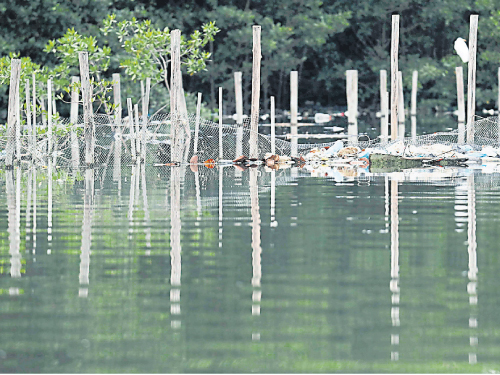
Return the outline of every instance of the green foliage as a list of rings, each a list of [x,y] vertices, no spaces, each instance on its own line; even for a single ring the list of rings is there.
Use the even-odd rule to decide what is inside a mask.
[[[125,72],[135,81],[150,78],[156,81],[163,80],[168,88],[168,68],[170,60],[170,30],[167,26],[163,29],[155,28],[150,20],[138,21],[135,17],[130,20],[116,21],[116,14],[111,14],[103,22],[102,32],[107,35],[111,32],[115,33],[126,53],[127,58],[120,60],[121,67],[125,68]],[[211,54],[203,50],[207,43],[214,40],[215,34],[219,31],[214,22],[209,22],[201,26],[201,31],[196,30],[187,38],[182,34],[181,39],[181,63],[185,65],[187,72],[191,75],[206,68],[206,62]]]

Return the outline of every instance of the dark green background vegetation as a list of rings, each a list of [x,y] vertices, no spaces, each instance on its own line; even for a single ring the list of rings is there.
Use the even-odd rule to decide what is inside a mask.
[[[276,96],[277,108],[288,109],[289,71],[299,70],[299,104],[303,106],[307,100],[325,106],[342,106],[346,105],[345,90],[345,69],[359,69],[360,107],[373,112],[379,108],[378,87],[380,69],[390,69],[391,14],[400,14],[400,63],[406,91],[411,86],[411,70],[419,70],[419,108],[453,109],[456,103],[455,67],[463,65],[466,73],[467,67],[453,51],[453,42],[459,36],[468,39],[470,13],[479,13],[477,93],[477,108],[495,108],[497,104],[497,69],[500,63],[500,13],[499,0],[438,0],[434,1],[422,0],[409,1],[375,0],[248,0],[244,1],[190,0],[181,1],[109,0],[66,1],[60,0],[4,0],[0,6],[0,56],[19,51],[22,56],[30,56],[35,62],[49,66],[55,63],[54,56],[42,51],[48,40],[61,37],[70,27],[83,34],[97,36],[101,45],[110,45],[114,54],[108,74],[120,71],[118,42],[102,36],[99,30],[106,15],[115,12],[118,20],[132,18],[151,19],[157,27],[180,28],[185,35],[211,20],[221,29],[208,49],[214,54],[207,70],[193,76],[185,76],[184,86],[187,92],[203,91],[205,101],[213,106],[218,85],[227,90],[228,103],[232,103],[233,91],[233,71],[243,71],[245,111],[249,109],[251,81],[252,49],[252,24],[262,25],[262,108],[268,108],[268,98],[272,95]],[[1,87],[0,118],[6,117],[6,87]]]

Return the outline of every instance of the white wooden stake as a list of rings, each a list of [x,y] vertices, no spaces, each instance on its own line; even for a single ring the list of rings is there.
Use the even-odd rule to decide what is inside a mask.
[[[223,96],[223,91],[222,87],[219,87],[219,160],[223,160],[223,143],[222,145],[223,139],[223,102],[222,104]]]
[[[297,157],[298,153],[298,137],[297,139],[298,129],[297,125],[298,121],[298,71],[291,71],[290,76],[290,124],[291,146],[291,156]]]
[[[258,127],[259,117],[260,95],[260,81],[261,59],[261,26],[254,25],[253,28],[253,54],[252,77],[252,90],[251,113],[251,121],[249,142],[250,150],[250,158],[258,158]]]
[[[171,33],[171,64],[170,105],[171,127],[171,161],[180,161],[181,156],[180,141],[180,129],[181,125],[180,116],[180,106],[179,101],[181,90],[181,81],[180,56],[180,40],[181,34],[180,30],[173,30]]]
[[[243,153],[243,106],[242,83],[242,72],[234,72],[235,90],[236,112],[236,122],[238,126],[236,130],[236,148],[235,157],[241,156]]]
[[[467,144],[474,144],[474,127],[475,105],[476,74],[476,63],[477,41],[478,15],[471,15],[470,18],[469,50],[468,75],[468,87],[467,110]]]
[[[18,87],[17,90],[18,97],[16,101],[17,118],[16,131],[16,160],[20,161],[21,159],[21,120],[22,120],[20,108],[21,103],[20,92],[20,78],[17,82]]]
[[[141,135],[139,117],[138,104],[135,104],[134,107],[135,122],[136,128],[136,155],[140,160],[141,152],[141,140],[140,133]]]
[[[149,106],[150,94],[151,79],[147,77],[146,82],[146,87],[142,103],[142,140],[142,160],[145,161],[146,159],[146,139],[148,119]],[[141,84],[142,87],[142,81]]]
[[[71,143],[72,163],[74,168],[78,168],[80,160],[79,143],[76,131],[76,129],[78,126],[78,117],[79,95],[79,90],[76,84],[79,82],[79,78],[74,75],[71,79],[71,83],[72,87],[71,94],[70,120],[71,124],[71,131],[70,135],[71,139]]]
[[[94,164],[94,152],[95,132],[95,128],[93,116],[92,99],[92,86],[90,82],[90,78],[88,58],[88,52],[79,52],[80,76],[82,91],[84,125],[85,151],[85,163],[89,166]]]
[[[47,103],[48,109],[47,107],[48,114],[47,112],[48,124],[47,132],[48,136],[48,147],[47,151],[48,157],[50,157],[52,153],[52,145],[53,141],[52,136],[52,129],[53,125],[52,120],[53,114],[52,107],[53,103],[52,99],[52,80],[48,78],[47,85],[47,97],[48,95]]]
[[[398,135],[398,66],[398,57],[399,35],[399,15],[392,15],[392,22],[391,45],[391,138],[393,141],[397,139]]]
[[[32,155],[32,159],[34,160],[35,159],[37,150],[36,149],[36,135],[37,131],[36,124],[37,119],[36,112],[36,82],[35,73],[32,73],[32,88],[33,92],[32,107],[33,121],[32,136],[31,143],[32,147],[31,149]]]
[[[348,138],[349,144],[353,145],[357,144],[358,140],[358,126],[357,122],[358,112],[358,70],[346,70],[346,88],[348,111]]]
[[[270,111],[271,117],[270,115],[271,125],[271,154],[276,155],[275,142],[275,98],[276,97],[272,96],[270,98],[270,104],[271,106]]]
[[[31,113],[30,92],[30,83],[29,79],[26,79],[25,83],[26,105],[26,117],[27,121],[28,139],[28,150],[27,155],[30,156],[32,155],[32,120]]]
[[[196,155],[198,151],[198,141],[199,135],[200,117],[201,109],[202,93],[200,92],[198,93],[197,102],[196,112],[195,125],[195,129],[194,150],[194,155]]]
[[[129,127],[129,131],[131,143],[131,155],[132,161],[136,161],[136,147],[134,127],[134,114],[133,109],[132,102],[131,98],[127,98],[128,117],[129,121],[128,125]]]
[[[400,70],[398,73],[398,127],[399,125],[398,134],[398,139],[404,139],[405,135],[405,108],[404,103],[403,86],[402,73]]]
[[[464,88],[463,73],[463,69],[461,66],[455,68],[456,75],[457,93],[458,117],[458,144],[465,144],[465,123],[466,115],[465,111]]]
[[[387,91],[387,70],[380,70],[380,87],[381,109],[381,142],[385,144],[388,140],[388,115],[387,110],[388,106]]]
[[[411,134],[412,140],[416,141],[417,131],[417,123],[416,119],[417,111],[417,100],[418,78],[418,71],[413,71],[412,77],[412,81],[411,104]]]

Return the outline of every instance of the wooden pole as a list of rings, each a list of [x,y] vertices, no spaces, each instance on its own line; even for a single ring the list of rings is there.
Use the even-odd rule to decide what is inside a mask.
[[[498,117],[498,123],[499,127],[498,132],[498,143],[500,143],[500,66],[498,69],[498,97],[497,101]]]
[[[88,166],[92,166],[94,163],[94,147],[95,129],[93,116],[92,99],[92,87],[90,80],[88,57],[88,52],[79,52],[80,76],[82,91],[84,125],[85,153],[85,162]]]
[[[276,140],[275,139],[275,97],[271,95],[270,100],[270,107],[271,105],[270,111],[271,117],[270,115],[271,125],[271,154],[275,155],[276,154],[275,145]]]
[[[297,156],[298,152],[298,139],[296,136],[298,133],[298,129],[297,125],[298,121],[298,71],[291,71],[290,76],[290,133],[292,137],[291,142],[291,156]]]
[[[243,140],[243,106],[242,83],[242,72],[234,72],[235,90],[236,114],[236,122],[238,126],[236,130],[236,152],[235,157],[241,156],[243,152],[243,144],[242,146]]]
[[[32,79],[33,83],[32,85],[33,95],[32,104],[33,122],[32,135],[32,139],[30,140],[32,145],[32,159],[34,159],[36,155],[36,135],[37,131],[36,126],[36,122],[37,118],[36,113],[36,80],[35,73],[32,73]]]
[[[353,145],[357,144],[358,138],[358,127],[357,123],[358,109],[358,70],[346,70],[346,90],[348,110],[348,142]]]
[[[77,85],[79,78],[74,75],[71,79],[72,90],[71,91],[70,121],[72,125],[70,134],[71,138],[71,145],[72,159],[73,167],[75,168],[79,166],[80,157],[79,148],[79,143],[77,135],[75,130],[78,126],[78,117],[79,95],[79,91]]]
[[[131,155],[132,161],[136,161],[136,148],[134,126],[134,114],[133,109],[132,102],[131,98],[127,98],[127,104],[128,114],[129,124],[128,122],[131,145]]]
[[[199,135],[200,117],[201,109],[202,93],[200,92],[199,91],[198,96],[196,111],[195,128],[194,150],[194,155],[196,155],[198,151],[198,141]]]
[[[122,121],[122,117],[121,94],[121,88],[120,75],[121,74],[117,73],[112,74],[113,88],[113,97],[115,108],[114,112],[114,116],[115,130],[117,134],[122,134],[122,130],[121,128],[122,124],[121,119]]]
[[[52,141],[53,143],[52,134],[52,130],[53,125],[52,121],[53,117],[53,113],[52,88],[52,80],[48,78],[47,85],[47,97],[48,95],[47,104],[47,114],[48,122],[47,126],[48,144],[47,153],[49,157],[52,153]]]
[[[20,108],[21,103],[20,92],[20,78],[17,82],[18,87],[17,89],[17,93],[18,97],[16,101],[17,120],[16,129],[16,160],[20,161],[21,159],[21,118],[22,120]]]
[[[180,129],[180,116],[179,99],[181,87],[180,86],[181,77],[180,62],[180,40],[181,34],[180,30],[173,30],[171,33],[171,81],[170,100],[171,132],[171,161],[180,161],[180,148],[178,144],[179,143]]]
[[[388,105],[387,100],[387,70],[380,70],[380,87],[381,109],[381,142],[384,143],[388,141],[388,116],[387,109]]]
[[[456,76],[457,94],[458,116],[458,144],[465,144],[465,120],[466,116],[465,111],[464,88],[463,75],[463,69],[461,66],[455,68]]]
[[[258,128],[259,116],[260,94],[260,81],[261,59],[261,26],[253,26],[253,54],[252,77],[252,90],[251,113],[250,135],[249,139],[250,153],[251,158],[258,158]]]
[[[471,15],[470,18],[469,50],[468,75],[468,88],[467,111],[467,144],[474,144],[474,127],[475,105],[476,74],[476,63],[477,41],[478,15]]]
[[[416,141],[417,131],[417,123],[416,119],[417,111],[417,101],[418,79],[418,71],[413,71],[412,80],[411,104],[411,134],[412,140]]]
[[[32,154],[32,126],[31,109],[30,111],[31,106],[30,99],[30,83],[29,79],[26,79],[25,83],[26,105],[26,117],[27,121],[28,139],[28,150],[27,155],[31,156]]]
[[[134,106],[134,111],[136,130],[136,134],[135,132],[136,138],[136,156],[140,161],[141,153],[141,140],[140,133],[141,135],[139,117],[138,104],[136,103]]]
[[[148,118],[150,95],[151,79],[147,77],[146,82],[146,87],[142,103],[142,140],[142,160],[145,161],[146,159],[146,139]]]
[[[223,123],[223,102],[222,104],[223,96],[223,91],[222,87],[219,87],[219,160],[223,160],[223,143],[222,145],[223,139],[223,129],[222,131]]]
[[[13,163],[15,147],[14,140],[15,142],[16,128],[18,121],[18,115],[16,101],[19,101],[19,86],[21,67],[21,59],[11,59],[11,70],[9,92],[8,115],[8,123],[7,134],[8,138],[6,148],[6,168],[13,168]]]
[[[392,15],[392,22],[391,45],[391,138],[393,141],[397,139],[398,135],[398,66],[398,57],[399,35],[399,15]]]
[[[398,73],[398,127],[399,125],[398,134],[398,139],[404,139],[405,135],[405,108],[404,101],[403,86],[402,73],[400,70]]]

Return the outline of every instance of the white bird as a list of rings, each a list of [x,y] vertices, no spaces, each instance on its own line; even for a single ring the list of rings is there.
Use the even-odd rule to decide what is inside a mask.
[[[454,44],[454,48],[457,53],[464,63],[467,63],[469,60],[469,52],[467,44],[465,39],[458,37],[460,38],[457,38]]]

